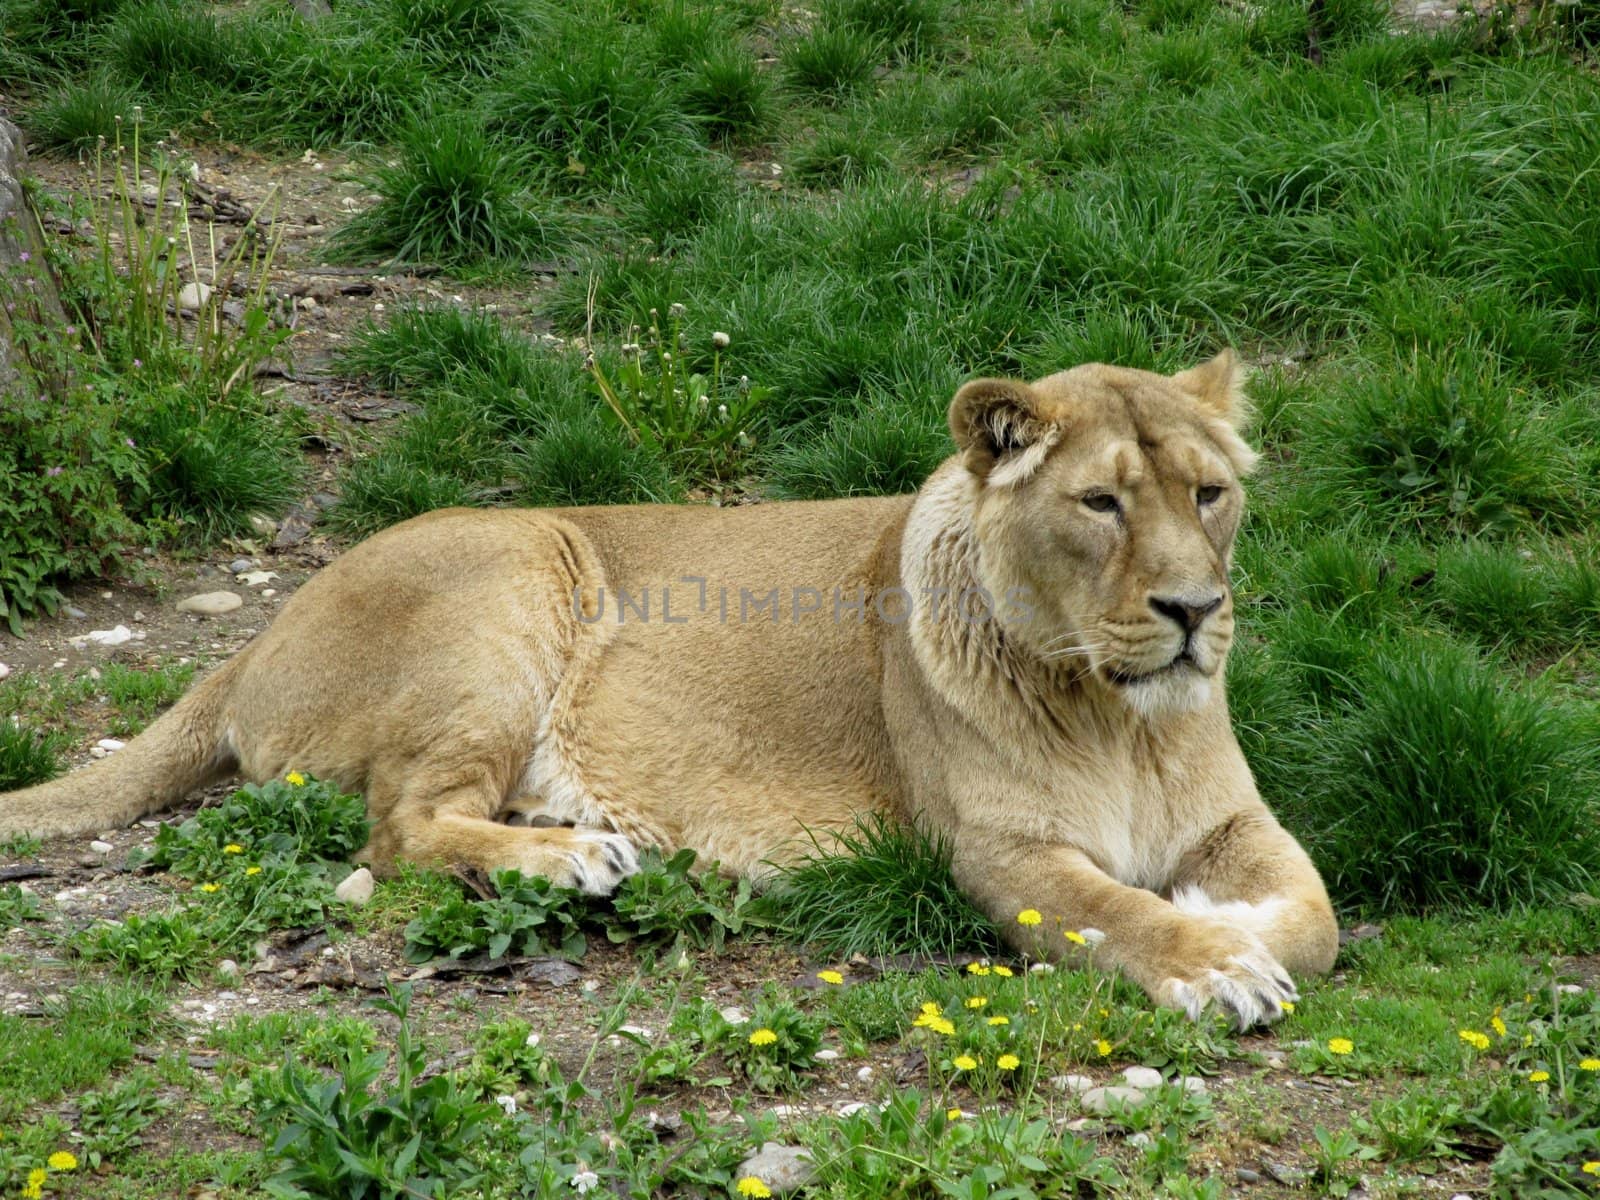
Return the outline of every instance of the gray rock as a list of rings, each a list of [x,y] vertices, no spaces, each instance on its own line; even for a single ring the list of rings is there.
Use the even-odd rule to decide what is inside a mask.
[[[1164,1079],[1160,1071],[1142,1066],[1134,1066],[1124,1069],[1123,1074],[1127,1086],[1142,1090],[1148,1090],[1162,1086]]]
[[[335,897],[350,905],[359,907],[367,903],[373,895],[375,886],[371,871],[367,868],[361,867],[352,872],[335,890]]]
[[[1193,1094],[1199,1094],[1207,1092],[1208,1086],[1204,1078],[1197,1076],[1184,1076],[1174,1081],[1174,1085],[1184,1091]]]
[[[86,619],[88,615],[86,611],[77,606],[71,604],[67,604],[62,607],[63,613],[70,618],[78,620]]]
[[[225,959],[218,962],[217,973],[222,979],[235,980],[240,976],[240,968],[238,963],[231,959]]]
[[[198,310],[205,305],[212,295],[212,289],[209,285],[198,282],[185,283],[177,292],[177,304],[180,310],[193,312]]]
[[[229,572],[236,575],[252,570],[254,565],[251,560],[244,558],[240,558],[231,562],[228,567]]]
[[[219,616],[242,607],[243,599],[233,592],[218,591],[191,596],[179,602],[176,606],[177,610],[204,616]]]
[[[108,855],[113,852],[115,848],[113,844],[102,840],[95,840],[90,843],[90,850],[101,855]]]
[[[1243,1184],[1258,1184],[1263,1182],[1263,1176],[1258,1172],[1248,1168],[1241,1167],[1236,1170],[1236,1176],[1239,1182]]]
[[[1113,1085],[1092,1088],[1081,1095],[1081,1104],[1086,1111],[1100,1115],[1110,1115],[1118,1111],[1139,1108],[1148,1101],[1148,1093],[1137,1088]]]
[[[1067,1091],[1080,1094],[1089,1090],[1095,1086],[1094,1081],[1091,1077],[1079,1074],[1067,1074],[1053,1077],[1049,1081],[1052,1087],[1062,1091]]]
[[[797,1190],[813,1182],[817,1172],[808,1152],[801,1148],[768,1141],[758,1153],[747,1158],[735,1171],[736,1179],[751,1176],[759,1179],[776,1195],[783,1195]]]

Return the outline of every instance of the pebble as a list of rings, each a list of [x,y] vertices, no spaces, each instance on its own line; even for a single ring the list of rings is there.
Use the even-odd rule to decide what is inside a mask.
[[[1094,1081],[1091,1077],[1079,1074],[1067,1074],[1050,1078],[1050,1084],[1058,1090],[1080,1093],[1086,1092],[1095,1086]]]
[[[1201,1094],[1208,1091],[1208,1085],[1203,1077],[1195,1076],[1184,1076],[1174,1081],[1174,1086],[1185,1092],[1192,1094]]]
[[[233,561],[229,564],[228,569],[231,574],[237,575],[253,570],[254,564],[250,559],[241,558]]]
[[[1124,1069],[1123,1074],[1124,1080],[1129,1087],[1141,1090],[1148,1090],[1162,1086],[1164,1079],[1160,1071],[1142,1066],[1135,1066]]]
[[[96,744],[98,747],[108,752],[114,752],[123,749],[126,743],[119,739],[107,737],[99,740]]]
[[[874,1076],[874,1069],[870,1066],[864,1066],[857,1071],[857,1078],[863,1082],[870,1081]]]
[[[6,664],[0,661],[0,680],[5,679],[11,672],[11,668]]]
[[[177,611],[193,613],[204,616],[215,616],[234,611],[242,606],[244,600],[233,592],[218,591],[190,596],[176,604]]]
[[[108,753],[105,749],[97,745],[90,748],[89,752],[92,758],[99,759],[107,757]]]
[[[837,1060],[840,1056],[838,1051],[830,1049],[821,1049],[816,1052],[814,1056],[815,1060],[825,1062]]]
[[[218,963],[217,970],[218,975],[224,979],[235,980],[240,976],[240,965],[233,959],[223,959]]]
[[[858,1101],[845,1104],[837,1110],[837,1115],[841,1117],[848,1117],[872,1107],[867,1103]]]
[[[1236,1170],[1236,1176],[1239,1182],[1245,1184],[1258,1184],[1263,1182],[1263,1177],[1260,1173],[1248,1168],[1241,1167]]]
[[[738,1007],[730,1006],[720,1010],[720,1016],[731,1025],[738,1025],[746,1023],[749,1019],[747,1014]]]
[[[635,1024],[624,1024],[618,1027],[618,1032],[631,1035],[647,1041],[652,1037],[652,1033],[648,1028]]]
[[[359,867],[348,876],[334,889],[336,898],[353,906],[363,906],[371,899],[375,889],[375,883],[371,871],[365,867]]]
[[[68,604],[63,606],[63,611],[68,618],[79,619],[85,619],[88,615],[86,611],[74,605]]]
[[[1146,1103],[1148,1099],[1147,1093],[1137,1088],[1113,1085],[1093,1088],[1083,1093],[1081,1097],[1082,1106],[1088,1111],[1100,1115],[1110,1115],[1115,1109],[1135,1109]]]
[[[135,634],[124,625],[119,624],[109,630],[94,630],[85,635],[70,639],[73,643],[92,642],[96,644],[112,646],[123,644],[135,638]]]
[[[90,849],[98,854],[105,855],[112,853],[115,848],[113,844],[102,840],[95,840],[90,843]]]
[[[808,1152],[801,1148],[768,1141],[759,1152],[743,1161],[735,1171],[737,1178],[752,1176],[759,1179],[775,1196],[793,1192],[812,1183],[816,1176],[816,1168]]]
[[[277,572],[262,570],[250,570],[240,574],[238,581],[244,585],[254,587],[263,585],[272,579],[277,578]]]
[[[212,289],[209,285],[198,282],[191,282],[182,286],[177,293],[177,303],[180,310],[189,311],[197,311],[208,301],[212,294]]]
[[[1149,1134],[1142,1131],[1134,1133],[1127,1137],[1126,1141],[1129,1146],[1140,1149],[1146,1148],[1152,1144],[1152,1140]]]

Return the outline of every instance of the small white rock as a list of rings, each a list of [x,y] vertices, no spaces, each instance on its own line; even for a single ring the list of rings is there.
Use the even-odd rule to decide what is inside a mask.
[[[1131,1087],[1142,1090],[1147,1090],[1159,1087],[1163,1084],[1164,1080],[1160,1071],[1142,1066],[1134,1066],[1124,1069],[1123,1074],[1126,1084]]]
[[[1184,1076],[1174,1081],[1174,1086],[1185,1092],[1192,1094],[1201,1094],[1208,1091],[1207,1081],[1203,1077],[1195,1076]]]
[[[133,615],[132,619],[137,622],[141,622],[147,619],[142,610],[136,610]]]
[[[101,759],[107,757],[108,752],[98,745],[90,748],[89,752],[92,758]]]
[[[720,1010],[720,1016],[731,1025],[741,1025],[748,1021],[748,1015],[741,1009],[735,1006],[730,1006]]]
[[[651,1032],[648,1028],[634,1024],[624,1024],[618,1027],[618,1032],[631,1035],[648,1041],[652,1036]]]
[[[126,743],[119,739],[108,737],[100,740],[95,744],[108,752],[114,752],[123,749]]]
[[[1092,1088],[1081,1095],[1081,1103],[1084,1109],[1098,1115],[1107,1115],[1116,1110],[1138,1108],[1148,1101],[1148,1094],[1136,1088],[1114,1085]]]
[[[90,843],[90,851],[104,855],[112,853],[115,848],[113,844],[100,840],[95,840]]]
[[[837,1110],[837,1115],[841,1117],[848,1117],[872,1107],[868,1103],[858,1101],[845,1104]]]
[[[223,959],[218,963],[217,972],[220,977],[230,980],[236,980],[240,974],[239,964],[233,959]]]
[[[133,639],[134,633],[124,625],[120,624],[109,630],[94,630],[79,638],[69,639],[77,644],[86,641],[102,645],[113,646],[125,643]]]
[[[5,679],[11,672],[11,668],[6,664],[0,661],[0,680]]]
[[[367,903],[374,893],[375,884],[371,871],[364,866],[354,871],[335,888],[335,897],[350,905],[359,907]]]
[[[237,578],[239,582],[247,586],[260,586],[277,577],[276,572],[265,570],[255,570],[240,573]]]
[[[182,286],[177,293],[177,304],[180,309],[186,311],[198,311],[210,298],[212,294],[212,289],[209,285],[198,282],[191,282]]]
[[[874,1078],[875,1072],[871,1066],[863,1066],[857,1072],[857,1078],[864,1082],[869,1081]]]
[[[830,1049],[821,1049],[816,1052],[814,1056],[815,1060],[825,1062],[837,1060],[840,1056],[838,1051]]]
[[[242,606],[243,602],[242,598],[233,592],[218,591],[191,596],[177,603],[176,610],[204,616],[218,616],[236,610]]]
[[[1095,1086],[1094,1080],[1089,1076],[1078,1074],[1067,1074],[1050,1078],[1051,1085],[1059,1090],[1080,1093],[1086,1092]]]

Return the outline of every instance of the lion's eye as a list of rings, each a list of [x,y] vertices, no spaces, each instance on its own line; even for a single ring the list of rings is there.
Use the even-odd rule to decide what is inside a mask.
[[[1196,496],[1197,503],[1201,506],[1207,506],[1213,504],[1221,495],[1224,489],[1220,486],[1214,485],[1206,485],[1197,489]]]
[[[1120,511],[1120,504],[1113,495],[1106,493],[1095,493],[1084,496],[1081,502],[1092,511],[1100,513],[1114,513]]]

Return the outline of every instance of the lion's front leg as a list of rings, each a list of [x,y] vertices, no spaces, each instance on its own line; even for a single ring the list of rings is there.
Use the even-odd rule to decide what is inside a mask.
[[[1260,935],[1238,924],[1207,914],[1187,912],[1153,892],[1121,884],[1097,868],[1085,853],[1068,846],[989,843],[955,853],[956,881],[996,920],[1013,944],[1026,953],[1050,960],[1070,959],[1084,952],[1075,938],[1092,946],[1096,965],[1121,970],[1161,1004],[1183,1009],[1195,1018],[1212,1003],[1229,1014],[1241,1029],[1281,1018],[1284,1002],[1298,998],[1291,976]],[[1019,922],[1018,916],[1038,912],[1037,924]]]
[[[1338,950],[1338,926],[1322,880],[1301,846],[1263,807],[1235,814],[1215,825],[1181,860],[1168,889],[1174,906],[1181,911],[1229,923],[1259,937],[1280,963],[1296,976],[1325,974],[1332,966]]]

